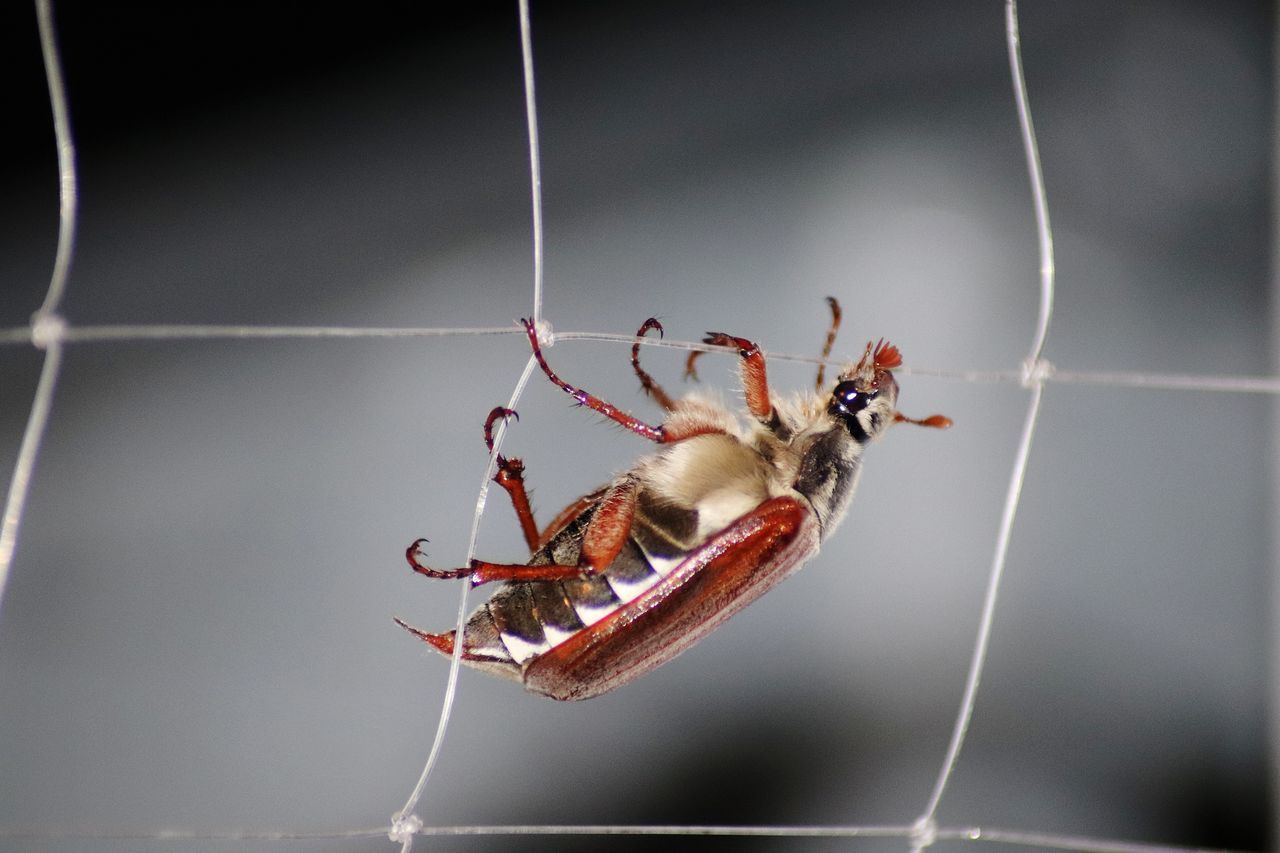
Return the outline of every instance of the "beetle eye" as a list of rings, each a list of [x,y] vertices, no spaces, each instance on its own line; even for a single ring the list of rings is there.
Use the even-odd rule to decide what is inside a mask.
[[[858,388],[855,381],[849,380],[838,383],[832,393],[832,399],[829,408],[830,413],[850,417],[865,409],[868,404],[877,397],[879,393],[878,389],[863,391]]]
[[[868,430],[878,431],[880,424],[880,416],[875,412],[868,413],[866,423],[859,417],[880,394],[880,390],[874,386],[868,390],[861,390],[855,381],[847,380],[838,383],[833,391],[828,411],[832,415],[840,418],[852,438],[862,444],[868,443],[871,436]]]

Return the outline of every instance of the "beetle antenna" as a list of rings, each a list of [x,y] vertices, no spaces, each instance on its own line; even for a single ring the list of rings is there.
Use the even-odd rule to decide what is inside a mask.
[[[832,318],[822,351],[814,390],[821,393],[823,389],[826,361],[832,352],[837,333],[841,323],[842,313],[840,305],[834,297],[828,296],[826,300],[831,310]]]
[[[949,417],[939,414],[934,414],[922,419],[916,419],[908,417],[899,412],[894,412],[894,422],[904,422],[913,424],[918,426],[941,429],[946,429],[952,426],[954,422]]]
[[[889,369],[898,367],[902,365],[902,359],[901,354],[897,347],[881,338],[877,343],[872,354],[873,366],[878,369]]]
[[[705,353],[700,350],[692,350],[687,358],[683,378],[687,381],[700,381],[696,368],[696,361]]]

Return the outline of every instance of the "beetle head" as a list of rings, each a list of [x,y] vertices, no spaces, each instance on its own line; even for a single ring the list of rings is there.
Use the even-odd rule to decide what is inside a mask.
[[[868,343],[860,362],[841,373],[831,395],[828,412],[840,420],[855,440],[864,445],[878,436],[898,417],[895,410],[899,387],[890,370],[902,364],[901,356],[897,348],[882,340],[875,344]]]

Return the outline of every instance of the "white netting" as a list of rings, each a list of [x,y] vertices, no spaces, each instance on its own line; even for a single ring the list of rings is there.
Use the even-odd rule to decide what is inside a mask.
[[[654,312],[675,341],[643,351],[651,373],[677,391],[680,342],[720,328],[790,353],[818,350],[826,292],[845,302],[844,353],[883,333],[904,348],[903,410],[955,417],[951,433],[899,430],[874,449],[849,521],[811,566],[677,663],[611,696],[559,706],[468,672],[447,682],[453,718],[431,750],[435,773],[398,839],[431,849],[470,849],[466,840],[592,847],[595,835],[729,835],[785,850],[865,836],[900,850],[965,839],[1092,850],[1262,843],[1269,398],[1280,382],[1266,373],[1264,145],[1249,145],[1247,116],[1270,89],[1245,9],[1117,10],[1083,4],[1033,12],[1024,32],[1065,277],[1050,323],[1048,230],[1035,231],[995,9],[811,6],[806,13],[748,4],[728,18],[655,7],[616,18],[565,6],[535,21],[543,127],[554,161],[546,315],[559,333],[547,357],[568,378],[631,410],[645,411],[619,341]],[[525,456],[541,518],[644,450],[542,387],[512,316],[542,312],[541,222],[535,182],[535,297],[529,301],[527,142],[513,82],[521,76],[510,14],[496,27],[474,18],[356,79],[313,87],[286,118],[268,95],[250,116],[207,133],[201,119],[96,161],[69,295],[55,282],[32,324],[0,330],[6,353],[3,434],[16,464],[0,544],[0,579],[17,547],[0,622],[0,766],[21,782],[0,799],[0,838],[28,847],[210,839],[386,849],[388,825],[425,757],[447,667],[391,624],[392,612],[434,630],[458,619],[456,589],[413,577],[397,555],[421,534],[438,564],[518,554],[519,539],[504,498],[484,512],[480,426],[492,406],[517,397],[522,420],[503,431],[508,451]],[[803,356],[769,355],[774,387],[807,388],[813,367]],[[707,357],[706,384],[728,385],[733,365]],[[11,324],[41,305],[38,297],[6,313]]]

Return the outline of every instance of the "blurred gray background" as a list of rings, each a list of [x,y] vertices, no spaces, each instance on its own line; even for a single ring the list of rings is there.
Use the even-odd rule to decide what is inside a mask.
[[[528,353],[515,335],[429,339],[84,344],[70,347],[0,623],[0,826],[102,830],[347,829],[384,824],[417,779],[436,722],[448,664],[392,624],[392,614],[433,630],[453,623],[458,586],[412,576],[401,553],[419,535],[442,566],[461,562],[484,466],[483,415],[507,397]],[[829,293],[845,304],[842,355],[883,334],[921,369],[1016,368],[1029,346],[1038,298],[1035,235],[997,2],[659,3],[535,2],[533,24],[544,163],[548,317],[557,329],[628,333],[655,314],[675,339],[724,329],[781,352],[817,353]],[[526,142],[514,2],[471,4],[364,3],[335,12],[238,5],[58,4],[82,166],[83,228],[64,312],[71,322],[504,326],[532,310]],[[970,654],[1026,394],[1019,386],[904,377],[902,409],[953,416],[951,432],[898,429],[873,450],[849,519],[809,566],[676,662],[604,698],[564,706],[464,671],[449,737],[419,812],[428,823],[909,823],[923,808],[947,746]],[[1049,385],[971,734],[939,813],[940,821],[1167,843],[1262,848],[1272,839],[1267,757],[1272,407],[1262,397]],[[1262,2],[1024,3],[1023,46],[1058,245],[1059,294],[1046,357],[1062,368],[1257,375],[1268,371],[1273,7]],[[56,232],[56,170],[33,14],[11,3],[2,22],[8,141],[0,234],[0,328],[25,324],[46,287]],[[542,520],[647,449],[534,377],[506,449],[525,458]],[[639,394],[623,346],[563,341],[547,354],[562,375],[647,418],[659,415]],[[40,364],[33,349],[0,348],[0,469],[8,480]],[[619,839],[611,849],[903,850],[902,842]],[[494,493],[480,529],[480,555],[503,561],[523,556],[510,508]],[[424,850],[593,850],[600,839],[419,840]],[[169,843],[7,840],[3,850],[176,849]],[[648,369],[678,391],[682,353],[647,349]],[[731,360],[707,357],[703,382],[737,400]],[[775,363],[774,388],[807,390],[810,366]],[[307,850],[393,850],[376,839],[286,845]],[[265,842],[205,845],[209,850],[283,849]]]

